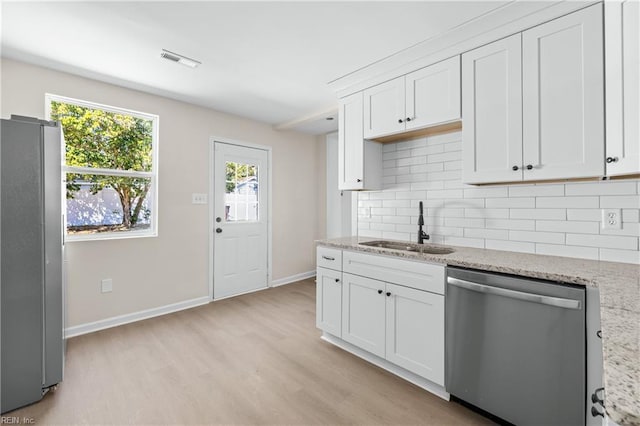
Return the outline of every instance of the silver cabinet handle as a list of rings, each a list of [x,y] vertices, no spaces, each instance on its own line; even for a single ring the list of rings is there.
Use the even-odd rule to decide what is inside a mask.
[[[322,255],[322,258],[326,260],[333,261],[336,259],[334,257],[326,256],[327,255]]]
[[[491,286],[476,283],[451,277],[447,277],[448,284],[473,291],[516,299],[568,309],[581,309],[581,301],[577,300],[561,298],[528,293]]]

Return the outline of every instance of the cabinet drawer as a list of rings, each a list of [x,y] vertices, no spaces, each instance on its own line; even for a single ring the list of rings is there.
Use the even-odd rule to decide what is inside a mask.
[[[317,247],[316,266],[330,269],[340,271],[342,270],[342,251],[338,249],[323,247]]]
[[[357,252],[343,251],[343,271],[353,274],[368,277],[379,280],[439,294],[444,294],[445,281],[445,266],[382,256],[373,255]]]

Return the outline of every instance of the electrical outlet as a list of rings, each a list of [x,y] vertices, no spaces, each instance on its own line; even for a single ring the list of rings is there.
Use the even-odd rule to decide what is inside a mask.
[[[621,209],[602,209],[602,229],[608,230],[615,229],[622,229],[621,221],[622,223],[621,214]]]
[[[192,204],[207,204],[207,194],[201,193],[192,193]]]
[[[101,282],[101,292],[104,293],[112,292],[113,286],[113,284],[112,279],[103,279]]]

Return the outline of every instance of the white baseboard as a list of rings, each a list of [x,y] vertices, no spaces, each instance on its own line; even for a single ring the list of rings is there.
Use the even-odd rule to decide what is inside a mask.
[[[369,362],[394,374],[418,386],[447,401],[450,401],[450,395],[444,388],[444,387],[411,372],[371,353],[357,347],[337,337],[323,331],[321,339],[326,341]]]
[[[65,338],[73,337],[105,329],[130,323],[183,310],[209,303],[211,299],[207,296],[197,298],[176,303],[127,314],[96,321],[66,328],[64,331]]]
[[[302,280],[314,277],[317,271],[313,270],[309,271],[282,278],[272,281],[271,287],[275,287],[296,282]]]

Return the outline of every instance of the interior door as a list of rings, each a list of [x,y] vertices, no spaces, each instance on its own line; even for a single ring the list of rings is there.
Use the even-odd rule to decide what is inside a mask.
[[[268,154],[266,150],[218,142],[214,144],[214,270],[213,299],[219,299],[268,287],[268,168]]]

